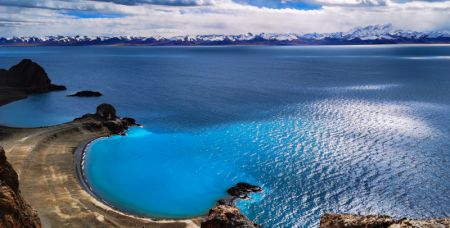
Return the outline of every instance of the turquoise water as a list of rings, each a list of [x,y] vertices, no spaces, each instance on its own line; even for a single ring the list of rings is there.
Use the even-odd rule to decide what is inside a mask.
[[[121,115],[135,117],[145,128],[132,128],[125,137],[117,136],[96,140],[88,149],[85,169],[88,180],[95,192],[113,206],[131,213],[158,218],[183,218],[205,214],[215,201],[226,195],[225,190],[237,182],[244,181],[263,186],[264,192],[247,201],[241,201],[237,204],[249,218],[268,227],[316,226],[321,214],[327,212],[358,213],[381,213],[401,217],[431,217],[450,216],[450,150],[450,61],[450,46],[384,46],[332,47],[72,47],[0,48],[0,67],[7,67],[25,57],[31,58],[42,64],[56,83],[68,85],[69,91],[39,95],[0,107],[0,124],[29,127],[57,124],[94,110],[97,103],[108,102],[114,104]],[[80,89],[100,90],[105,96],[98,98],[69,98],[64,96]]]
[[[219,199],[225,196],[224,190],[230,187],[236,181],[242,178],[252,180],[252,176],[240,175],[239,170],[240,164],[229,156],[226,151],[237,150],[242,143],[251,144],[250,140],[243,142],[234,141],[223,145],[223,134],[230,134],[237,137],[242,134],[238,129],[223,129],[199,135],[193,135],[184,133],[170,134],[156,134],[136,127],[129,132],[127,137],[113,137],[97,141],[90,148],[85,166],[85,171],[88,175],[88,180],[93,183],[96,191],[108,202],[132,213],[163,218],[185,218],[205,214],[215,203]],[[143,189],[137,192],[136,189]]]

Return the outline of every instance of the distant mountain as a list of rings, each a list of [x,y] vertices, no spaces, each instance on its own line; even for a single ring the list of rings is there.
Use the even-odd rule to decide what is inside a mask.
[[[345,45],[368,44],[396,44],[415,43],[419,44],[424,43],[450,43],[450,31],[443,31],[421,32],[397,29],[390,24],[383,25],[372,25],[364,27],[357,27],[348,32],[299,34],[289,33],[285,34],[271,33],[231,35],[209,35],[179,36],[168,38],[158,36],[152,37],[119,36],[115,37],[95,36],[57,36],[35,37],[22,37],[0,38],[0,46],[76,46],[99,45],[137,45],[160,46],[181,45],[185,46],[198,45]]]

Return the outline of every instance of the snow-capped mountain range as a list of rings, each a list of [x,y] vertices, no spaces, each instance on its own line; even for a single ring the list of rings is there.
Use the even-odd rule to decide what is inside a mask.
[[[421,32],[397,29],[389,23],[384,25],[373,25],[355,28],[347,32],[323,33],[313,33],[301,34],[289,33],[283,34],[271,33],[231,35],[207,35],[179,36],[168,38],[159,36],[149,37],[123,36],[108,37],[104,36],[57,36],[35,37],[22,37],[0,38],[0,46],[73,46],[96,45],[143,45],[156,46],[179,45],[328,45],[375,44],[419,43],[450,43],[450,31],[443,31]]]

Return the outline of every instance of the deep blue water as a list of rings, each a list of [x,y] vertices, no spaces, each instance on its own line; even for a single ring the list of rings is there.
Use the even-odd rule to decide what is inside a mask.
[[[314,226],[323,212],[387,214],[399,217],[423,217],[450,216],[450,46],[389,46],[323,47],[38,47],[0,48],[0,68],[7,68],[23,58],[32,58],[45,68],[54,82],[68,86],[69,91],[50,93],[15,102],[0,108],[0,124],[27,127],[58,124],[95,110],[97,103],[108,102],[116,106],[120,115],[134,117],[146,127],[132,129],[126,137],[117,136],[98,140],[89,147],[86,164],[86,174],[95,191],[111,204],[125,211],[153,217],[181,218],[204,214],[235,182],[245,181],[262,186],[265,191],[251,200],[239,202],[241,210],[255,222],[271,227]],[[66,94],[83,89],[99,90],[106,95],[100,98],[67,98]]]

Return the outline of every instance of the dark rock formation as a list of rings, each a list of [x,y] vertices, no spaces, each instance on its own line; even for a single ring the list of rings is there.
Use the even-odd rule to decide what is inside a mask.
[[[389,216],[383,215],[372,215],[364,216],[360,215],[340,214],[324,214],[320,220],[320,228],[396,228],[419,227],[450,227],[450,218],[434,219],[417,220],[409,219],[403,219],[397,220]]]
[[[127,122],[129,126],[131,126],[138,125],[135,119],[129,117],[125,117],[123,118],[122,119],[122,120]]]
[[[102,127],[107,127],[112,134],[119,134],[123,135],[126,130],[131,126],[138,125],[133,118],[126,117],[121,119],[116,114],[116,109],[112,105],[108,104],[102,104],[96,107],[96,114],[87,114],[75,119],[74,121],[86,119],[90,118],[95,122],[88,122],[83,124],[84,128],[88,130],[97,130]]]
[[[206,221],[202,222],[201,227],[204,228],[249,228],[260,227],[260,226],[252,222],[239,211],[239,209],[234,206],[230,205],[218,205],[209,211],[208,217]]]
[[[245,199],[249,198],[249,194],[254,192],[258,192],[262,191],[261,187],[245,183],[239,182],[241,183],[238,183],[234,186],[228,189],[227,192],[230,195],[234,197],[239,197],[237,198]]]
[[[67,96],[69,97],[99,97],[103,95],[99,92],[95,91],[80,91],[73,94]]]
[[[228,198],[222,199],[218,201],[216,206],[209,211],[207,219],[201,223],[201,228],[232,228],[237,227],[246,228],[250,228],[261,227],[251,221],[244,215],[240,212],[238,208],[234,205],[234,201],[239,198],[244,199],[248,199],[250,193],[263,191],[261,187],[241,182],[227,190],[227,193],[231,196]]]
[[[64,90],[67,88],[64,86],[56,85],[52,84],[50,79],[45,71],[41,66],[34,62],[28,59],[24,59],[18,64],[13,66],[8,70],[0,70],[0,86],[14,87],[15,88],[20,89],[28,93],[41,93],[53,91]]]
[[[0,227],[22,228],[29,227],[41,227],[41,224],[36,212],[25,202],[20,193],[19,188],[18,176],[10,164],[6,159],[5,152],[0,146]]]
[[[117,120],[104,121],[102,125],[109,129],[112,133],[113,134],[117,134],[124,135],[124,133],[128,128],[129,126],[127,122],[120,119],[115,119]]]
[[[116,114],[116,110],[115,109],[112,105],[104,103],[100,105],[99,105],[96,110],[96,115],[97,115],[102,118],[106,120],[112,120],[117,118]]]

